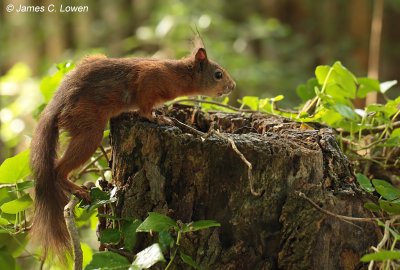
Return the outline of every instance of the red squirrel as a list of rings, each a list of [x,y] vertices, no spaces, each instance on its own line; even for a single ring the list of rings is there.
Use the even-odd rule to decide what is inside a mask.
[[[88,198],[87,190],[68,180],[69,173],[83,164],[90,158],[102,141],[103,132],[109,119],[126,111],[137,110],[141,116],[153,121],[152,109],[156,106],[180,96],[195,95],[219,96],[230,93],[235,87],[235,83],[224,69],[216,63],[208,59],[205,48],[198,48],[193,55],[180,60],[161,60],[149,58],[108,58],[104,56],[90,56],[83,59],[76,67],[65,76],[53,98],[43,111],[31,142],[31,169],[36,180],[35,191],[35,207],[31,234],[34,239],[41,243],[45,255],[50,251],[62,258],[71,245],[63,214],[63,209],[68,200],[68,195],[74,194],[81,198]],[[62,157],[57,158],[58,139],[60,129],[68,132],[71,139]]]

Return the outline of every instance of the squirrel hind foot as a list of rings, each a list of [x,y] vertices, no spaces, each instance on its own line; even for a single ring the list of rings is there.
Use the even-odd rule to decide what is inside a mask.
[[[64,180],[66,181],[63,181],[63,188],[68,192],[74,195],[85,202],[90,202],[90,197],[88,188],[87,188],[84,186],[79,186],[72,182],[68,180]]]

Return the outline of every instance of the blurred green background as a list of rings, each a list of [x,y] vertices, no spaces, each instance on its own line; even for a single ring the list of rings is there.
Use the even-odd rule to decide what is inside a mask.
[[[233,1],[213,0],[116,0],[112,1],[100,0],[61,1],[57,0],[3,0],[0,5],[0,74],[0,162],[28,145],[38,108],[44,101],[40,89],[41,78],[56,73],[56,64],[68,61],[77,62],[84,54],[103,53],[112,57],[139,56],[151,56],[163,58],[180,58],[190,53],[194,29],[198,29],[204,40],[209,56],[226,68],[237,82],[237,88],[231,97],[231,102],[244,95],[254,95],[262,97],[271,97],[284,94],[283,106],[295,108],[300,102],[295,91],[296,87],[311,77],[316,66],[322,64],[331,64],[338,59],[358,76],[367,76],[370,37],[374,0],[237,0]],[[400,36],[398,30],[400,0],[386,0],[384,4],[383,25],[381,40],[379,79],[382,81],[400,79]],[[83,5],[88,7],[88,12],[76,13],[47,12],[48,4],[54,4],[57,10],[62,5]],[[6,8],[11,2],[17,9],[19,5],[36,5],[45,7],[45,11],[36,13],[7,12]],[[56,88],[58,81],[54,77],[48,77]],[[399,95],[399,88],[391,91],[391,95]]]

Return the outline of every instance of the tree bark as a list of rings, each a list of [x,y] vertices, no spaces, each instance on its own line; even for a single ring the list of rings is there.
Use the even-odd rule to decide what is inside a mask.
[[[324,214],[298,195],[300,191],[324,209],[337,214],[356,217],[371,216],[363,207],[363,202],[354,183],[354,177],[349,162],[339,149],[332,130],[318,125],[302,125],[279,117],[256,114],[249,115],[218,113],[205,113],[189,107],[171,109],[166,113],[202,132],[218,129],[221,133],[213,132],[203,137],[189,129],[171,125],[160,125],[143,120],[134,114],[124,114],[111,121],[111,142],[113,150],[112,168],[114,181],[122,191],[118,205],[118,214],[122,217],[145,218],[150,211],[164,213],[176,220],[187,222],[205,219],[215,220],[221,223],[221,227],[192,233],[184,237],[180,247],[206,269],[361,269],[359,260],[378,239],[378,230],[373,223],[349,223],[329,215]],[[239,150],[252,165],[251,175],[255,191],[262,191],[261,196],[255,196],[250,192],[249,169],[227,139],[232,139]],[[174,269],[189,269],[177,260]]]

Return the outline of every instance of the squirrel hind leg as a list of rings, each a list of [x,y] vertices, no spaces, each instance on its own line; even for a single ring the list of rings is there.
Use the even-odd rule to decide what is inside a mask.
[[[64,190],[72,194],[76,195],[82,199],[88,200],[88,194],[87,190],[83,187],[79,186],[72,182],[68,180],[68,174],[73,170],[84,164],[93,154],[97,148],[100,144],[103,137],[103,128],[97,128],[88,129],[88,131],[84,133],[80,133],[71,137],[70,141],[66,150],[64,154],[56,164],[56,168],[57,174],[60,180]]]

